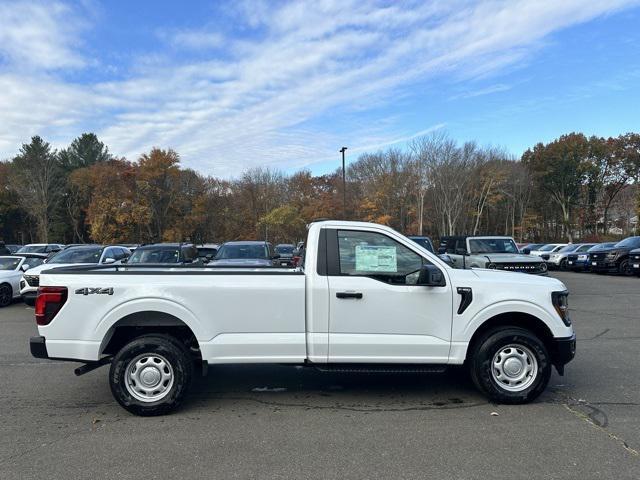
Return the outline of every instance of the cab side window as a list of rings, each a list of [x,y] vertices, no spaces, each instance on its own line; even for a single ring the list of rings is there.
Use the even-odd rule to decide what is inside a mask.
[[[387,236],[379,233],[360,231],[338,230],[339,266],[340,275],[347,276],[364,276],[376,279],[393,285],[416,285],[421,267],[426,261],[419,255],[403,245]]]

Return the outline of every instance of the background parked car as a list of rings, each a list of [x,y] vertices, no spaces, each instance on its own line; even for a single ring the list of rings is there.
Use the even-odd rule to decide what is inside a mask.
[[[568,267],[568,258],[570,254],[575,253],[585,252],[596,244],[591,243],[585,244],[576,243],[578,244],[570,244],[553,253],[552,252],[546,260],[550,269],[555,269],[566,270]]]
[[[424,236],[409,236],[406,238],[408,238],[418,244],[432,253],[435,253],[435,250],[432,241],[430,237]]]
[[[42,243],[40,244],[28,244],[20,248],[16,253],[44,253],[48,254],[60,251],[65,247],[61,244],[46,244]]]
[[[617,243],[612,247],[596,252],[592,252],[589,259],[591,270],[597,273],[618,273],[624,275],[633,275],[633,271],[629,259],[629,255],[630,251],[635,249],[640,248],[640,236],[633,236],[625,239]]]
[[[197,246],[198,257],[205,263],[210,261],[214,259],[220,247],[220,244],[209,243],[211,244],[202,244]]]
[[[589,271],[590,267],[589,258],[590,252],[607,249],[615,245],[616,242],[607,242],[605,243],[595,244],[586,251],[584,252],[575,252],[568,255],[567,260],[568,268],[574,271]]]
[[[79,265],[114,264],[119,264],[130,255],[130,251],[123,247],[115,246],[93,245],[82,245],[67,248],[59,252],[52,257],[47,259],[45,263],[34,268],[31,268],[25,272],[20,282],[20,292],[26,304],[32,306],[35,304],[35,300],[39,286],[40,273],[44,270],[61,267]]]
[[[7,244],[6,246],[12,254],[17,252],[23,245],[13,244]]]
[[[545,245],[547,245],[543,243],[529,243],[519,247],[521,253],[526,254],[530,254],[531,251],[537,250]]]
[[[194,245],[185,243],[159,243],[153,244],[141,245],[132,253],[126,263],[129,264],[185,264],[202,263],[198,257],[198,251]]]
[[[296,263],[293,258],[294,256],[295,246],[292,244],[277,244],[274,250],[275,254],[279,255],[276,264],[283,267],[295,267]]]
[[[504,236],[443,236],[440,240],[440,244],[438,252],[440,255],[447,254],[456,268],[486,268],[542,275],[547,275],[547,265],[541,259],[520,253],[513,238]]]
[[[42,264],[47,256],[43,254],[15,254],[6,256],[0,256],[0,307],[4,307],[9,305],[13,299],[20,297],[20,281],[24,271]]]
[[[534,256],[538,256],[544,259],[548,259],[550,254],[558,251],[569,244],[563,243],[549,243],[551,244],[546,244],[536,250],[530,250],[529,254]]]
[[[214,260],[209,263],[210,266],[274,266],[274,260],[279,260],[279,255],[275,253],[273,247],[269,242],[261,241],[233,241],[224,243],[220,248]]]

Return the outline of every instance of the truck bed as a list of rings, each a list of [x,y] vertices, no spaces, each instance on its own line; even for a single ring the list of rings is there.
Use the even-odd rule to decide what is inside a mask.
[[[140,320],[140,304],[144,302],[148,317],[161,318],[169,324],[178,320],[185,323],[194,333],[201,347],[202,358],[210,363],[229,362],[302,362],[306,358],[305,335],[305,276],[301,270],[274,268],[219,268],[211,267],[142,265],[138,266],[64,268],[45,271],[41,276],[41,286],[65,285],[68,289],[68,298],[60,313],[80,321],[53,322],[39,329],[48,338],[47,347],[51,357],[98,360],[102,343],[109,338],[109,329],[115,319],[121,319],[119,325],[126,324],[128,315],[137,315],[135,320]],[[82,322],[89,314],[100,321]]]

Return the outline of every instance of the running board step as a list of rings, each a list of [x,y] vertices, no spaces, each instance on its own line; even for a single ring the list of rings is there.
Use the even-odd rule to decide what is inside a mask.
[[[442,373],[446,371],[446,366],[438,365],[396,365],[392,364],[380,365],[375,365],[367,364],[363,365],[351,364],[322,364],[324,365],[312,364],[316,369],[322,372],[355,373],[415,373]]]

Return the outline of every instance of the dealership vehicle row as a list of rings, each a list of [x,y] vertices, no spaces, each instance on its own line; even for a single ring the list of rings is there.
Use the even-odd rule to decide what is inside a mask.
[[[93,245],[79,244],[67,245],[55,244],[3,245],[5,253],[0,256],[0,307],[7,305],[16,299],[22,298],[28,305],[34,305],[39,283],[40,272],[49,268],[74,265],[129,264],[204,265],[220,267],[256,267],[275,266],[293,268],[301,264],[304,253],[304,243],[274,245],[265,241],[233,241],[222,244],[209,244],[195,245],[188,243]],[[429,251],[438,254],[439,258],[454,268],[486,268],[546,275],[549,269],[640,276],[640,236],[629,237],[619,242],[589,243],[558,243],[517,245],[510,236],[442,236],[437,251],[431,239],[425,236],[409,236],[408,238]]]

